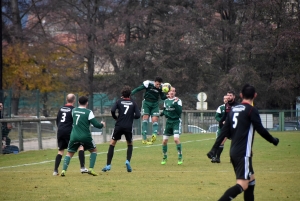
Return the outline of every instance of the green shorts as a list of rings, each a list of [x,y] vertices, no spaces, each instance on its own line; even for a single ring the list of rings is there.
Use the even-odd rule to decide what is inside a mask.
[[[169,136],[173,136],[175,134],[179,134],[180,136],[181,132],[181,120],[174,120],[176,121],[172,120],[174,121],[167,120],[163,135]]]
[[[93,139],[91,138],[93,137],[87,137],[83,139],[73,139],[69,141],[68,148],[68,152],[77,152],[78,148],[82,145],[84,148],[84,150],[92,150],[96,148],[96,145]]]
[[[158,116],[159,116],[159,101],[155,102],[152,102],[144,100],[142,102],[142,115]]]

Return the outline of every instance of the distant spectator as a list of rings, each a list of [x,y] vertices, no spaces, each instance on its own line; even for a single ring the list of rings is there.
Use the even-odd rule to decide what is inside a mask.
[[[8,136],[8,135],[12,128],[12,124],[10,123],[3,122],[2,125],[2,147],[4,147],[10,145],[11,141],[11,140]],[[3,104],[4,103],[0,102],[0,117],[2,120],[3,112]]]

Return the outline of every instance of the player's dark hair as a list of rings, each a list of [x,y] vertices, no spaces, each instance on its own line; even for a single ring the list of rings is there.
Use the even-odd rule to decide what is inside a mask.
[[[126,85],[126,86],[123,87],[121,91],[121,93],[124,98],[129,98],[131,94],[131,88],[130,87]]]
[[[88,97],[84,96],[81,96],[78,100],[79,104],[81,105],[85,105],[88,101]]]
[[[154,81],[157,82],[162,83],[163,81],[164,80],[160,77],[156,77]]]
[[[249,84],[245,84],[242,89],[241,93],[242,93],[244,99],[253,99],[256,92],[254,87]]]
[[[227,90],[227,93],[232,94],[235,96],[235,92],[233,90],[229,90],[228,92]]]

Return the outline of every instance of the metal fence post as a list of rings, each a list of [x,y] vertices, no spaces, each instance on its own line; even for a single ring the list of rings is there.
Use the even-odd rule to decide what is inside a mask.
[[[18,127],[18,131],[19,145],[19,149],[20,151],[24,151],[23,136],[22,121],[18,121],[17,123]]]
[[[37,131],[38,137],[37,135],[38,139],[38,146],[40,150],[43,149],[42,146],[42,140],[41,125],[41,121],[38,121],[37,124]]]
[[[106,143],[107,142],[107,138],[106,131],[107,127],[103,128],[102,128],[103,142]],[[104,118],[103,122],[104,121],[106,123],[108,123],[106,121],[106,117],[105,116],[101,118],[103,119]],[[106,124],[106,125],[107,125],[108,124]],[[102,121],[102,120],[101,120],[101,121]]]
[[[12,108],[12,89],[9,90],[8,106],[8,111],[9,109],[8,113],[8,117],[11,118]]]
[[[284,131],[284,123],[285,115],[283,111],[279,112],[279,129],[280,131]]]
[[[182,113],[182,117],[183,131],[181,132],[186,133],[188,132],[188,126],[187,115],[188,117],[187,112],[183,111]]]
[[[36,107],[37,111],[37,118],[41,117],[40,116],[39,112],[40,106],[39,105],[40,99],[39,101],[40,95],[38,88],[36,91],[36,105],[37,109]]]

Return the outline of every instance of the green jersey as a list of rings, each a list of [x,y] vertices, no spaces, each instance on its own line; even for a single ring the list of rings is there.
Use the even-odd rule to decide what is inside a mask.
[[[88,137],[91,137],[90,126],[90,124],[99,129],[103,127],[103,124],[98,122],[95,118],[95,117],[92,111],[88,109],[80,107],[76,108],[75,107],[72,111],[73,121],[73,126],[70,139],[71,140],[75,141],[79,141]]]
[[[219,123],[221,119],[225,113],[225,104],[221,105],[220,105],[217,110],[215,116],[215,118]]]
[[[167,119],[167,121],[171,121],[180,120],[182,111],[182,102],[179,98],[178,101],[174,102],[175,101],[175,97],[172,99],[169,98],[164,101],[164,106],[163,115],[165,115]]]
[[[144,99],[147,101],[153,102],[157,102],[159,101],[159,97],[163,100],[167,99],[166,95],[163,91],[162,93],[162,88],[161,86],[158,90],[155,86],[153,81],[152,81],[147,80],[143,82],[143,84],[133,90],[132,89],[131,95],[133,95],[139,91],[146,89],[146,91],[144,95]]]

